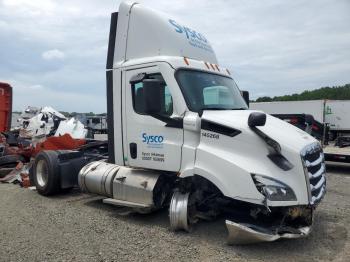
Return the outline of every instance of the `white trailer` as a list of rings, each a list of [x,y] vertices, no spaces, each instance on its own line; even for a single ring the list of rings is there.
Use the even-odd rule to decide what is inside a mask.
[[[315,120],[323,124],[328,124],[334,138],[340,134],[350,132],[350,100],[308,100],[306,101],[287,101],[265,102],[256,102],[250,103],[250,109],[261,110],[269,114],[308,114],[313,116]]]
[[[348,133],[350,130],[350,100],[327,100],[325,103],[325,123],[329,123],[330,129],[331,131],[335,132],[344,133]]]
[[[325,122],[324,121],[324,100],[311,100],[307,101],[287,101],[265,102],[253,102],[249,104],[250,109],[255,110],[261,110],[269,114],[308,114],[312,115],[315,119],[321,123]]]
[[[188,230],[193,223],[201,219],[212,219],[220,214],[225,216],[229,235],[228,243],[249,243],[263,241],[273,241],[280,238],[295,238],[307,236],[311,231],[314,210],[326,192],[326,181],[323,151],[319,142],[303,131],[263,112],[248,109],[247,105],[228,70],[218,65],[214,50],[204,35],[177,20],[136,3],[122,2],[118,13],[112,14],[107,63],[107,90],[109,162],[101,161],[91,162],[81,169],[78,178],[79,186],[83,191],[104,196],[105,203],[132,208],[136,212],[149,212],[169,206],[170,227],[174,230]],[[63,173],[59,167],[63,161],[68,171],[67,159],[77,156],[87,160],[81,154],[69,153],[69,158],[61,150],[54,153],[43,151],[36,158],[33,170],[33,176],[38,192],[47,195],[57,192],[61,185],[67,185],[67,172]]]
[[[313,116],[315,120],[319,122],[324,126],[328,126],[330,128],[320,128],[320,125],[311,127],[319,130],[312,130],[313,135],[322,141],[327,136],[331,142],[324,143],[325,157],[327,161],[336,162],[341,162],[350,163],[350,151],[349,147],[340,146],[341,140],[345,140],[348,145],[350,138],[345,135],[350,133],[350,100],[311,100],[309,101],[289,101],[267,102],[262,102],[250,103],[250,109],[261,110],[265,112],[276,116],[289,122],[292,117],[301,114],[308,114]],[[328,134],[322,133],[327,130]],[[291,123],[297,126],[299,124]]]

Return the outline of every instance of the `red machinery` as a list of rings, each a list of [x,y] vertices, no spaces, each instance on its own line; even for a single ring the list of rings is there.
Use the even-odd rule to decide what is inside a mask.
[[[11,127],[12,107],[12,88],[9,84],[0,82],[0,132],[9,131]]]

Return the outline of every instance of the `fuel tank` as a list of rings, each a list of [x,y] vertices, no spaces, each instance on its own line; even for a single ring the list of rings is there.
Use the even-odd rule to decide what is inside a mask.
[[[105,203],[123,206],[142,208],[153,208],[159,205],[155,194],[162,183],[160,177],[160,173],[148,170],[138,169],[121,166],[100,161],[96,161],[88,164],[82,168],[79,174],[78,179],[79,186],[83,192],[101,195],[110,198]]]

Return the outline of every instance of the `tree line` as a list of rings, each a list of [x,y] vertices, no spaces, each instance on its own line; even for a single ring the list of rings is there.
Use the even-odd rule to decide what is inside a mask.
[[[80,115],[85,115],[87,117],[101,116],[105,116],[108,114],[106,113],[101,113],[97,114],[93,112],[80,113],[78,112],[70,112],[60,111],[60,113],[64,115],[66,117],[76,117]]]
[[[284,101],[291,101],[314,100],[326,99],[339,100],[350,100],[350,84],[346,84],[342,86],[324,87],[310,91],[306,90],[301,93],[297,94],[297,93],[289,95],[278,96],[272,97],[266,96],[257,98],[254,102],[261,102]]]

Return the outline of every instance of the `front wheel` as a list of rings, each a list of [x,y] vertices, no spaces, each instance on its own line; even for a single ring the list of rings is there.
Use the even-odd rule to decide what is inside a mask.
[[[170,228],[175,231],[176,230],[181,230],[190,231],[189,214],[189,201],[190,193],[186,193],[184,194],[178,191],[175,191],[172,197],[169,210],[170,224]]]
[[[36,156],[35,161],[33,167],[33,175],[34,183],[39,194],[46,196],[55,194],[59,192],[60,188],[59,172],[58,163],[58,153],[54,151],[42,151]]]

